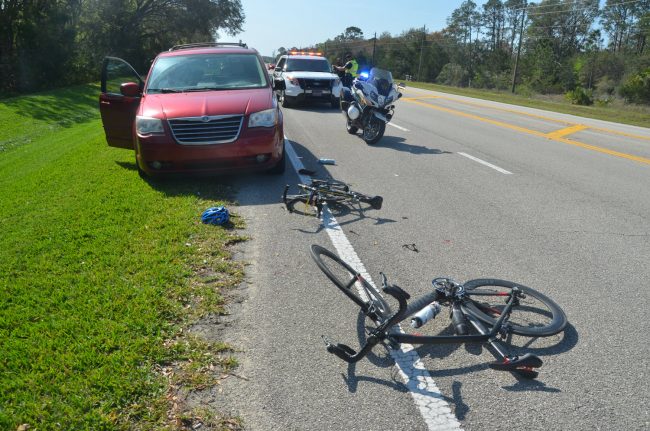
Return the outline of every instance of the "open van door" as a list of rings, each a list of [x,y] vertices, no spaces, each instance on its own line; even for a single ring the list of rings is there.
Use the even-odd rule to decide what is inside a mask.
[[[102,66],[100,104],[100,112],[107,141],[109,146],[130,149],[134,149],[133,126],[144,86],[143,80],[130,64],[121,59],[113,57],[105,57]]]

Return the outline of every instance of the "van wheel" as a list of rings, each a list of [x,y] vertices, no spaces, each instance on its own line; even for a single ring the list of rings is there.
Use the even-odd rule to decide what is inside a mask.
[[[138,173],[139,177],[145,180],[146,180],[150,179],[149,175],[141,168],[138,159],[137,154],[136,152],[135,163]]]
[[[286,96],[284,91],[282,91],[281,95],[282,103],[282,107],[286,108],[289,107],[293,106],[294,102],[292,97],[288,96]]]
[[[269,174],[276,175],[280,175],[284,173],[286,168],[286,152],[283,143],[283,150],[282,155],[280,159],[276,164],[275,166],[271,168],[267,171]]]

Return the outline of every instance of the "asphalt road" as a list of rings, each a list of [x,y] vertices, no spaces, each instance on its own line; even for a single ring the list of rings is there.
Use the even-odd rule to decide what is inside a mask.
[[[244,176],[233,179],[239,190],[237,212],[246,219],[250,238],[239,254],[247,263],[247,281],[220,327],[224,338],[238,348],[240,369],[204,398],[211,407],[242,417],[248,430],[496,430],[500,429],[625,430],[650,429],[649,396],[650,215],[650,130],[409,88],[397,105],[393,123],[377,146],[367,146],[360,137],[347,134],[342,115],[322,104],[284,110],[285,133],[299,163],[323,176],[350,182],[357,191],[384,196],[384,207],[377,211],[333,211],[338,225],[286,212],[279,200],[284,184],[295,184],[301,179],[290,166],[284,177]],[[352,367],[326,352],[320,335],[357,347],[363,326],[351,304],[318,269],[309,256],[309,245],[316,243],[333,250],[353,250],[375,282],[381,270],[394,282],[416,296],[427,291],[434,276],[450,276],[461,281],[488,276],[516,281],[546,293],[564,308],[571,324],[563,335],[534,340],[515,338],[514,352],[533,352],[545,360],[538,379],[530,382],[486,367],[494,358],[489,349],[474,345],[415,346],[415,353],[397,358],[379,346],[371,356]],[[444,313],[429,324],[428,333],[448,332],[449,321]],[[334,167],[317,164],[320,157],[336,159]],[[416,369],[416,378],[403,376]]]

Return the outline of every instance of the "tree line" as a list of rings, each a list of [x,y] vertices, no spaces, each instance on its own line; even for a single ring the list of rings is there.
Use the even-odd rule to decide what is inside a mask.
[[[95,81],[99,78],[99,66],[103,57],[109,55],[121,57],[128,61],[140,72],[148,70],[149,64],[156,54],[176,44],[218,39],[220,30],[232,35],[240,32],[245,18],[240,0],[0,0],[0,95],[34,91],[60,86]]]
[[[538,3],[529,3],[525,0],[489,0],[480,7],[472,0],[466,0],[447,18],[447,27],[440,31],[427,31],[426,27],[409,29],[396,37],[387,32],[366,39],[359,27],[348,27],[343,33],[316,46],[332,60],[351,51],[364,66],[376,65],[391,70],[399,79],[409,76],[416,80],[457,86],[517,91],[521,93],[565,94],[572,102],[582,104],[607,103],[618,95],[633,103],[650,104],[650,0],[607,0],[601,8],[598,0],[543,0]]]

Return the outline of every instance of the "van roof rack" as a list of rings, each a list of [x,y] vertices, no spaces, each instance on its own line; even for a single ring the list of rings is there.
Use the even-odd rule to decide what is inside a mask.
[[[246,44],[240,41],[238,42],[206,42],[186,44],[176,45],[169,49],[169,51],[173,51],[183,49],[205,47],[223,47],[236,46],[244,48],[249,48]]]

